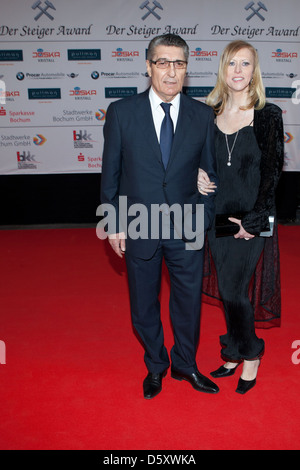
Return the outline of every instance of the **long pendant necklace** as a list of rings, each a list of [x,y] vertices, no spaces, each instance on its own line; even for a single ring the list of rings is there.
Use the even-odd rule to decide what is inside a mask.
[[[231,166],[231,159],[232,153],[234,149],[235,145],[239,132],[239,130],[238,130],[235,137],[233,144],[231,149],[229,149],[228,139],[226,133],[225,136],[226,144],[228,152],[228,157],[227,166]]]

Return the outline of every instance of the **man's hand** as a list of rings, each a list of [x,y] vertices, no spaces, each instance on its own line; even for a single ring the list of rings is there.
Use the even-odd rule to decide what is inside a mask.
[[[123,232],[119,232],[121,233],[111,234],[108,236],[108,240],[112,248],[117,255],[121,258],[122,258],[125,251],[126,246],[125,245],[125,233]]]

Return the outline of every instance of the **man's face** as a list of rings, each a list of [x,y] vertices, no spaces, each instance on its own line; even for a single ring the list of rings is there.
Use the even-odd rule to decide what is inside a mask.
[[[146,62],[147,66],[147,71],[152,80],[152,86],[157,95],[165,102],[170,102],[182,89],[186,72],[186,67],[182,69],[175,68],[173,62],[165,69],[157,68],[157,66],[147,60]],[[173,46],[165,46],[161,45],[156,48],[154,56],[152,60],[155,61],[159,59],[165,59],[171,61],[179,60],[180,61],[185,61],[184,53],[182,48]]]

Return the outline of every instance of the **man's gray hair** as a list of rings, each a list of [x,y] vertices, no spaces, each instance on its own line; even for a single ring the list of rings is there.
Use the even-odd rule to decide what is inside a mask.
[[[148,47],[147,56],[147,60],[153,60],[155,53],[156,48],[161,45],[166,46],[172,46],[182,48],[184,53],[185,59],[188,63],[189,55],[189,47],[185,40],[179,36],[174,34],[164,34],[166,35],[161,35],[153,38],[150,42]]]

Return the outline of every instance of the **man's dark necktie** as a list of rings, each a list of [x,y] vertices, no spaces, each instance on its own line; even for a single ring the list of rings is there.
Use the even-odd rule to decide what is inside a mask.
[[[160,145],[162,156],[162,160],[165,168],[167,167],[168,161],[170,156],[173,138],[173,123],[170,114],[170,109],[171,103],[160,103],[165,113],[165,116],[162,122],[160,133]]]

